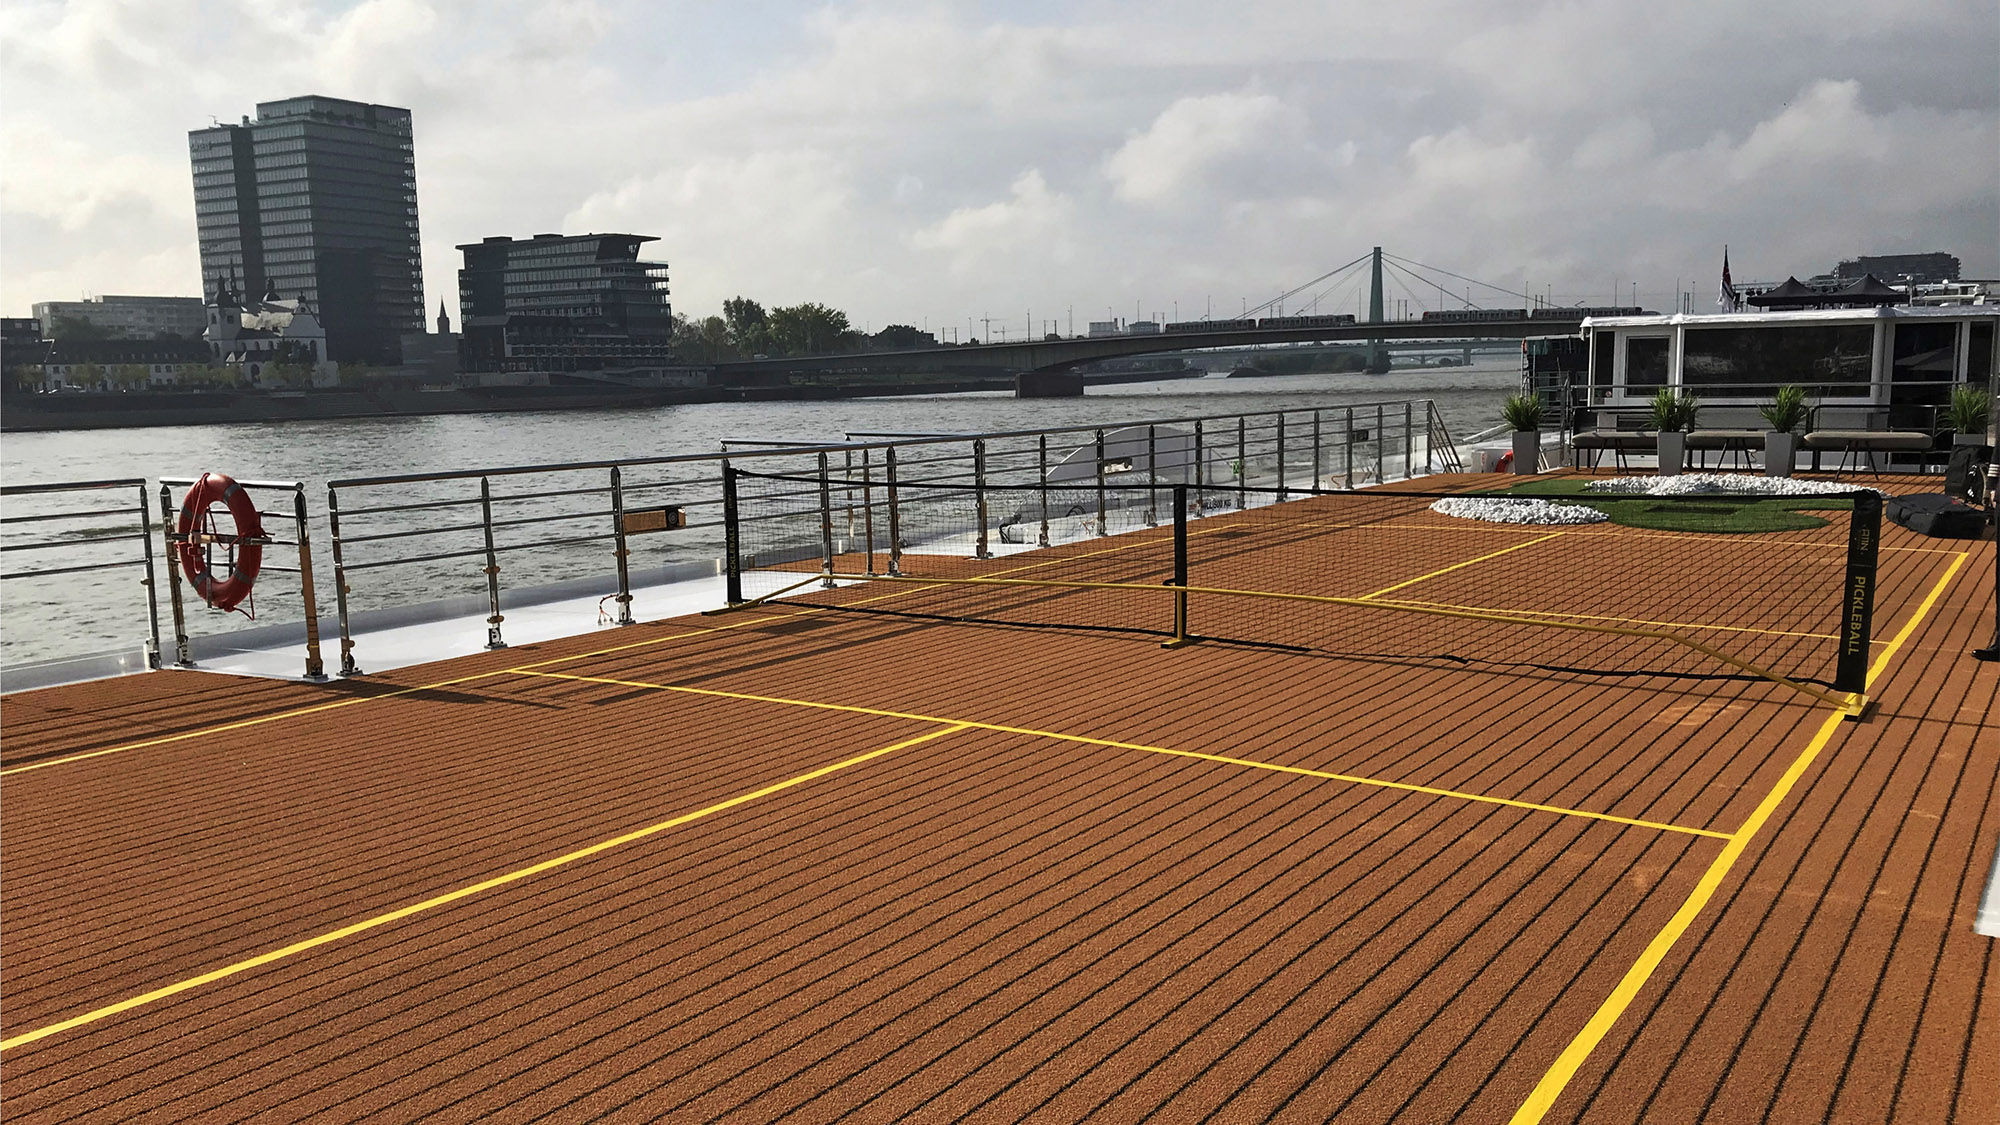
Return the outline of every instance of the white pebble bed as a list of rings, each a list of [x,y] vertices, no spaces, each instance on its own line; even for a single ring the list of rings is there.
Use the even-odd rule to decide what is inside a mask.
[[[1573,525],[1605,522],[1610,518],[1598,509],[1585,505],[1530,498],[1510,499],[1494,498],[1450,497],[1436,500],[1429,506],[1432,511],[1451,517],[1509,524]]]
[[[1678,496],[1724,494],[1755,494],[1794,495],[1851,492],[1859,490],[1859,486],[1837,482],[1819,481],[1746,474],[1689,473],[1669,476],[1633,476],[1594,481],[1586,485],[1586,491],[1661,496]]]

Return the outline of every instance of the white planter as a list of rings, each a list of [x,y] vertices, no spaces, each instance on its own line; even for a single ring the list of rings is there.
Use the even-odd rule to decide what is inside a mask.
[[[1513,431],[1512,436],[1513,470],[1516,474],[1527,475],[1539,472],[1540,436],[1539,431]]]
[[[1686,435],[1684,431],[1662,431],[1657,434],[1657,449],[1658,475],[1679,475],[1685,462],[1685,445]]]
[[[1798,438],[1793,432],[1767,431],[1764,438],[1764,473],[1770,477],[1790,477],[1794,472]]]

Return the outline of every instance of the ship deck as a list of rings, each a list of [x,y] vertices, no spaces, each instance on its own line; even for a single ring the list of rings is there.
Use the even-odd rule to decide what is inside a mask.
[[[694,1120],[1993,1121],[2000,1111],[1999,955],[1972,927],[2000,825],[2000,668],[1966,656],[1992,636],[1994,543],[1927,539],[1885,525],[1868,716],[1858,721],[1770,681],[1602,678],[1493,663],[1324,659],[1236,644],[1160,649],[1155,638],[859,616],[784,605],[644,624],[323,685],[169,671],[14,694],[5,698],[0,1107],[10,1121],[676,1118]],[[1757,578],[1715,539],[1606,526],[1573,531],[1633,569],[1703,561],[1677,614],[1749,622]],[[1485,572],[1525,564],[1520,528],[1458,535],[1450,559],[1382,560],[1365,582],[1476,591]],[[1423,488],[1491,486],[1493,477],[1426,478]],[[1554,612],[1579,592],[1545,585]]]

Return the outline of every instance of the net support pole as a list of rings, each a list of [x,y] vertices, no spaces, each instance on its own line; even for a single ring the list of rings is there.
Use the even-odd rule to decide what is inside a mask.
[[[1181,647],[1194,642],[1188,627],[1188,587],[1189,583],[1187,542],[1188,490],[1186,485],[1176,485],[1173,490],[1174,542],[1173,576],[1169,583],[1174,587],[1174,606],[1173,637],[1161,646],[1171,648]]]
[[[160,500],[165,557],[163,561],[169,577],[170,606],[175,638],[175,666],[186,668],[194,666],[187,629],[184,604],[181,588],[181,578],[178,552],[176,548],[171,487],[163,482],[160,487]]]
[[[1194,424],[1193,450],[1194,454],[1194,482],[1195,490],[1193,499],[1196,517],[1205,515],[1204,493],[1205,489],[1205,465],[1204,424],[1198,418]]]
[[[1864,702],[1871,651],[1872,615],[1883,504],[1881,496],[1872,491],[1854,493],[1845,581],[1843,585],[1842,623],[1835,683],[1836,690],[1852,693],[1860,704]]]
[[[1237,455],[1236,471],[1237,483],[1236,510],[1241,511],[1247,508],[1247,481],[1249,470],[1247,451],[1247,424],[1245,418],[1239,415],[1237,419],[1236,435],[1237,441],[1236,449]]]
[[[1404,404],[1403,430],[1404,434],[1404,453],[1402,473],[1402,479],[1410,479],[1414,462],[1414,415],[1413,404],[1406,400]]]
[[[737,486],[737,470],[725,459],[721,464],[724,543],[725,601],[731,608],[744,602],[742,579],[740,514]]]
[[[1313,477],[1311,483],[1311,489],[1318,492],[1323,486],[1322,428],[1321,421],[1321,411],[1315,407],[1312,416],[1312,441],[1313,445],[1312,464]]]
[[[1343,488],[1351,489],[1355,486],[1354,471],[1354,450],[1355,436],[1353,407],[1346,407],[1345,414],[1344,467]]]
[[[832,589],[837,585],[834,579],[835,559],[832,514],[832,506],[828,455],[822,451],[818,456],[818,487],[823,569],[822,588]]]
[[[1383,429],[1385,420],[1383,406],[1377,405],[1375,412],[1374,446],[1375,450],[1375,481],[1379,483],[1386,481],[1386,449]]]
[[[989,512],[986,491],[986,447],[984,439],[975,439],[972,444],[974,483],[975,514],[977,525],[974,557],[983,560],[991,558],[988,528],[989,522]]]
[[[1426,439],[1424,444],[1426,476],[1434,472],[1433,459],[1433,441],[1432,436],[1435,432],[1434,413],[1434,402],[1426,399]]]
[[[885,450],[885,482],[888,516],[889,556],[887,574],[892,577],[900,577],[902,545],[900,502],[898,482],[898,467],[896,447],[892,445]]]
[[[1156,425],[1148,424],[1147,429],[1147,479],[1149,484],[1158,485]],[[1157,501],[1158,488],[1148,488],[1147,497],[1147,524],[1149,527],[1158,525]]]
[[[487,649],[492,650],[508,647],[501,634],[502,616],[498,580],[499,568],[495,546],[489,477],[480,478],[480,499],[484,537],[487,582],[490,608]]]
[[[1284,503],[1289,498],[1286,487],[1285,458],[1286,452],[1285,413],[1281,411],[1276,414],[1277,500]]]
[[[872,471],[870,450],[863,448],[861,461],[863,497],[863,520],[866,550],[866,573],[872,577],[876,575],[876,557],[872,489]]]

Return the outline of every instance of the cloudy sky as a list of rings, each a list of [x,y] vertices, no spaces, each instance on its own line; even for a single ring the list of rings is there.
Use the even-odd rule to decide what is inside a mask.
[[[254,112],[254,103],[313,92],[413,110],[428,307],[456,303],[457,244],[489,235],[622,230],[660,236],[678,312],[705,315],[739,292],[775,305],[814,300],[847,310],[857,324],[1004,325],[1121,315],[1233,315],[1382,245],[1393,255],[1566,302],[1672,305],[1676,281],[1710,309],[1724,242],[1738,280],[1820,272],[1853,254],[1945,250],[1961,256],[1968,276],[2000,278],[2000,7],[1987,0],[1684,0],[1671,6],[1618,0],[1191,3],[684,3],[671,0],[72,0],[0,0],[0,312],[25,316],[31,302],[97,293],[195,294],[199,287],[186,131]],[[1354,290],[1325,293],[1321,312],[1353,309]],[[1391,300],[1438,296],[1391,286]]]

